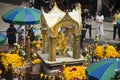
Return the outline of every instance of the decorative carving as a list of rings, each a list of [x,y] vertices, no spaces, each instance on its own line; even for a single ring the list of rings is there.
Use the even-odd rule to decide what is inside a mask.
[[[46,40],[50,40],[48,41],[49,43],[49,55],[48,60],[51,61],[55,61],[56,59],[56,52],[60,52],[61,55],[65,55],[67,50],[68,50],[69,45],[69,43],[72,51],[73,49],[73,58],[77,59],[80,58],[80,35],[76,35],[81,33],[82,26],[81,13],[81,7],[80,3],[76,8],[76,11],[78,15],[78,17],[79,18],[75,19],[76,17],[73,18],[71,15],[72,14],[67,11],[66,13],[60,10],[57,6],[56,4],[55,4],[52,10],[48,13],[43,12],[42,18],[41,19],[42,23],[40,24],[42,24],[43,34],[42,32],[43,36],[43,53],[47,47],[45,47]],[[50,27],[49,24],[50,22],[48,21],[49,19],[54,20],[53,18],[54,16],[51,17],[47,15],[54,13],[54,12],[60,12],[60,16],[61,15],[64,17],[60,17],[58,13],[58,16],[57,14],[58,20],[53,26],[53,23]],[[65,28],[66,30],[65,29],[64,33],[58,30],[61,30],[61,28]],[[45,30],[43,29],[47,28],[47,30]],[[50,18],[48,19],[45,18]],[[65,13],[65,15],[63,14]],[[55,11],[54,10],[55,8]],[[78,20],[80,21],[77,21]]]
[[[78,34],[80,33],[79,26],[78,22],[77,22],[70,17],[68,13],[66,13],[66,14],[62,20],[57,23],[54,27],[51,28],[53,29],[51,29],[54,34],[57,35],[58,33],[58,29],[62,27],[66,27],[67,28],[72,27],[73,28],[73,32],[71,33]]]
[[[60,32],[59,31],[56,41],[56,50],[60,52],[62,54],[60,55],[65,55],[66,52],[68,47],[68,39],[69,38],[65,37],[64,33]]]

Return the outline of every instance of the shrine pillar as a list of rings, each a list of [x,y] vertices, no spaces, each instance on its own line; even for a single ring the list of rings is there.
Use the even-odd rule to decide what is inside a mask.
[[[51,36],[49,39],[49,55],[48,60],[51,61],[56,61],[56,36]]]
[[[73,49],[73,58],[78,59],[80,58],[80,34],[75,34],[74,36]]]
[[[46,53],[46,46],[47,34],[47,28],[43,28],[42,30],[43,38],[42,43],[43,41],[42,46],[42,53]]]
[[[65,36],[68,37],[68,50],[72,50],[72,34],[71,33],[72,27],[70,27],[66,29],[66,33]]]
[[[102,8],[102,0],[97,0],[97,11],[100,11]]]

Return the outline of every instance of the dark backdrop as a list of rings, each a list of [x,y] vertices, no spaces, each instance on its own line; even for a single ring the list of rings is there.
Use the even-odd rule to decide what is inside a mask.
[[[18,5],[22,4],[22,1],[24,0],[0,0],[0,2],[8,3],[11,4]]]

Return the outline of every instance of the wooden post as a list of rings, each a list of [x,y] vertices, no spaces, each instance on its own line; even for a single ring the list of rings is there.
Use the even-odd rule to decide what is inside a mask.
[[[26,47],[27,59],[27,60],[31,60],[31,45],[30,38],[31,37],[27,36]]]

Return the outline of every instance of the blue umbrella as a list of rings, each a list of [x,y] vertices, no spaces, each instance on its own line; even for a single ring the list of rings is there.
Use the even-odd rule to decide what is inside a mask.
[[[88,67],[86,70],[88,77],[89,80],[111,80],[111,78],[113,78],[116,74],[115,70],[119,70],[120,68],[120,59],[116,58],[118,59],[114,58],[115,59],[110,58],[108,59],[101,60],[97,62],[92,64],[89,66]]]
[[[6,35],[5,35],[2,33],[0,33],[0,45],[1,45],[5,44],[6,40]]]
[[[24,25],[31,24],[39,24],[40,23],[41,11],[37,9],[32,8],[28,8],[24,7],[26,8],[16,8],[9,11],[9,12],[2,16],[2,18],[5,22],[9,23],[18,24]]]

